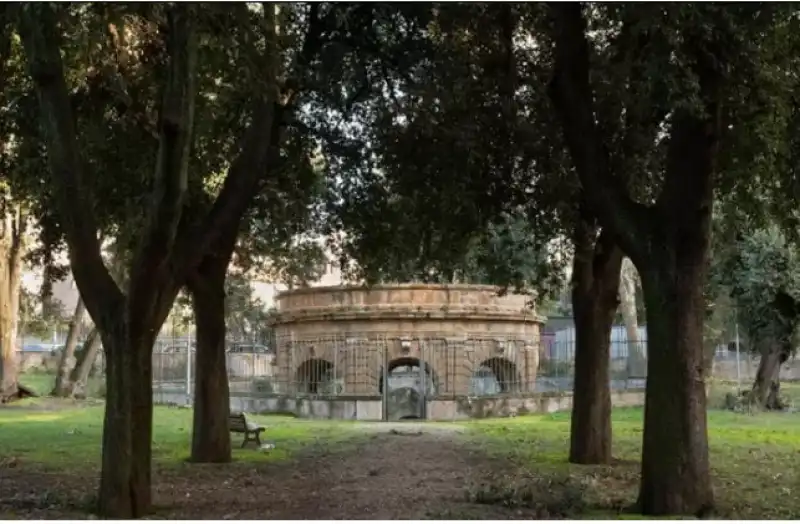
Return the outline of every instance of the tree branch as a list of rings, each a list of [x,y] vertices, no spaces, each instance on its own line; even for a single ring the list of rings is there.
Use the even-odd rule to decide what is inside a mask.
[[[722,131],[722,105],[720,101],[720,87],[722,75],[716,62],[700,42],[695,41],[695,36],[686,37],[687,46],[691,46],[690,55],[695,57],[692,68],[698,80],[700,99],[702,103],[702,115],[685,108],[675,112],[667,153],[666,174],[663,188],[655,206],[663,212],[670,227],[678,227],[686,223],[686,229],[696,230],[698,222],[710,227],[713,192],[713,179],[720,136]]]
[[[174,271],[178,275],[193,271],[207,254],[219,251],[219,240],[237,233],[242,218],[258,188],[259,183],[276,163],[281,141],[281,129],[285,124],[287,115],[293,111],[298,93],[303,89],[307,71],[321,44],[320,38],[323,25],[318,16],[318,8],[315,4],[311,9],[308,28],[302,49],[283,93],[277,93],[276,84],[279,76],[280,50],[275,29],[277,22],[272,4],[266,3],[264,7],[264,31],[267,42],[267,49],[263,60],[266,73],[267,93],[263,100],[257,102],[253,111],[253,120],[242,138],[240,151],[233,162],[219,194],[207,216],[192,233],[186,235],[187,241],[183,246],[181,257],[174,266]]]
[[[195,88],[197,41],[192,15],[186,4],[178,4],[168,13],[167,46],[169,62],[159,121],[159,147],[155,175],[155,190],[152,198],[148,221],[133,261],[131,277],[131,299],[142,287],[137,284],[144,279],[171,277],[165,262],[175,245],[187,188],[187,172],[191,148],[196,92]]]
[[[646,254],[639,239],[643,237],[650,214],[649,210],[631,199],[617,177],[610,172],[608,152],[597,127],[593,105],[593,94],[589,79],[589,46],[586,36],[586,23],[579,3],[554,3],[549,6],[555,16],[555,62],[554,73],[548,91],[561,121],[567,143],[587,201],[603,227],[611,230],[620,246],[631,258],[641,260]]]
[[[627,92],[624,106],[625,114],[620,151],[620,164],[613,167],[619,175],[630,178],[632,163],[640,153],[648,154],[652,150],[660,125],[668,115],[668,110],[658,103],[658,99],[653,97],[645,103],[636,103],[639,94],[633,87],[639,80],[648,76],[644,66],[647,62],[646,54],[652,41],[650,33],[634,33],[637,21],[628,18],[623,23],[616,41],[617,53],[614,58],[615,63],[627,63]],[[664,79],[655,79],[657,88],[663,88]],[[640,151],[640,145],[646,150]]]
[[[20,8],[20,31],[40,108],[40,118],[45,140],[52,181],[56,190],[55,195],[68,246],[71,266],[75,279],[81,290],[92,318],[99,323],[120,311],[124,303],[124,296],[110,275],[102,259],[91,197],[91,189],[85,182],[71,107],[62,64],[56,15],[50,3],[23,4]]]

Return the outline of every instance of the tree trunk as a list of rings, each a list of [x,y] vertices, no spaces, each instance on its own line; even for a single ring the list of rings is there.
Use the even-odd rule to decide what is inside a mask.
[[[151,472],[153,420],[152,355],[156,336],[166,318],[166,313],[160,320],[144,326],[131,337],[131,347],[134,358],[131,366],[132,434],[132,453],[133,459],[131,474],[131,488],[134,507],[134,516],[138,518],[147,514],[151,507]],[[174,293],[168,307],[174,302]]]
[[[95,327],[89,334],[84,344],[80,362],[76,366],[73,371],[71,378],[71,383],[72,387],[71,396],[85,398],[89,396],[88,383],[93,368],[101,347],[101,338]]]
[[[675,268],[665,268],[665,263],[653,262],[656,267],[643,274],[648,332],[648,358],[641,482],[639,501],[642,513],[647,515],[696,514],[712,510],[714,501],[709,464],[707,428],[706,395],[703,376],[703,332],[704,306],[703,287],[705,267],[703,257],[690,257]],[[681,259],[672,247],[672,260]],[[689,245],[691,240],[687,238],[682,241]],[[694,254],[705,253],[702,249]]]
[[[25,218],[17,206],[14,212],[7,213],[0,228],[0,404],[16,398],[18,394],[18,368],[17,341],[21,279],[22,258],[25,244],[24,243]]]
[[[641,151],[630,150],[622,144],[617,161],[608,153],[611,141],[598,124],[591,78],[592,66],[587,22],[581,3],[551,3],[555,43],[553,77],[548,91],[561,121],[566,141],[586,198],[601,226],[614,233],[614,239],[636,266],[644,287],[648,335],[647,376],[641,481],[639,497],[641,512],[647,515],[690,515],[712,511],[714,500],[710,474],[706,420],[706,398],[703,377],[703,335],[705,275],[709,252],[716,161],[721,131],[721,104],[724,64],[713,63],[695,34],[687,31],[685,47],[692,57],[687,62],[697,79],[697,92],[702,111],[675,106],[669,109],[670,131],[660,193],[651,206],[640,203],[629,191],[630,174],[626,169]],[[666,115],[659,112],[645,127],[632,126],[625,130],[625,138],[655,138]],[[633,111],[648,104],[632,104],[625,109]]]
[[[70,395],[73,389],[70,383],[70,377],[75,366],[74,357],[78,338],[85,310],[85,305],[79,296],[70,324],[66,342],[61,354],[54,388],[52,392],[52,396],[62,397],[66,397]]]
[[[225,349],[226,328],[225,321],[225,282],[227,270],[235,243],[235,235],[226,235],[229,239],[223,249],[218,249],[204,259],[195,276],[189,280],[188,285],[193,300],[197,338],[197,346],[195,368],[195,389],[191,460],[195,462],[218,463],[231,461],[231,442],[228,424],[230,409],[230,400]]]
[[[191,150],[194,111],[197,40],[192,11],[177,3],[168,11],[165,38],[169,60],[165,66],[159,115],[159,146],[146,228],[138,232],[139,242],[130,270],[127,293],[123,293],[106,268],[97,236],[98,221],[90,204],[93,195],[79,156],[79,149],[59,45],[58,15],[51,5],[42,3],[20,12],[19,31],[37,96],[54,194],[69,250],[71,268],[89,312],[102,335],[107,364],[102,470],[98,506],[102,517],[126,518],[143,516],[150,506],[150,470],[152,427],[152,343],[173,302],[178,289],[228,227],[235,233],[262,177],[273,164],[286,108],[293,105],[298,89],[277,101],[275,95],[255,101],[252,121],[240,140],[241,148],[210,211],[194,225],[183,216],[187,203],[188,164]],[[271,86],[279,75],[275,9],[265,9],[267,50],[264,54],[264,81]],[[305,64],[311,63],[319,41],[318,26],[304,44],[297,78],[305,78]]]
[[[0,403],[4,403],[13,399],[17,396],[18,390],[18,367],[16,347],[16,321],[15,316],[11,311],[12,307],[8,299],[7,289],[0,292],[0,349],[3,351],[0,359]],[[5,287],[4,283],[0,283],[0,286]]]
[[[757,372],[752,389],[749,395],[749,400],[750,404],[760,409],[782,409],[779,399],[780,384],[779,379],[781,365],[787,360],[789,354],[776,344],[769,344],[766,350],[762,352]]]
[[[629,377],[640,377],[645,376],[645,361],[643,349],[639,334],[636,301],[636,270],[629,258],[624,258],[622,265],[619,290],[621,311],[626,330],[628,357],[627,368]]]
[[[583,464],[609,464],[612,458],[611,442],[612,438],[611,415],[610,379],[609,371],[611,331],[618,302],[618,291],[622,253],[611,241],[610,235],[602,233],[595,243],[595,228],[582,221],[576,230],[572,281],[572,298],[576,333],[575,368],[569,462]]]
[[[111,518],[138,518],[147,514],[151,505],[151,488],[152,396],[152,350],[155,336],[161,325],[157,320],[142,321],[142,317],[128,313],[128,320],[101,331],[102,341],[106,357],[106,412],[103,435],[103,452],[99,504],[99,514]]]
[[[132,496],[131,478],[132,464],[135,459],[132,454],[132,428],[131,367],[133,359],[128,347],[127,328],[123,323],[118,323],[115,330],[103,329],[101,334],[106,360],[106,404],[102,443],[102,459],[98,506],[99,514],[110,519],[135,518],[139,515]]]

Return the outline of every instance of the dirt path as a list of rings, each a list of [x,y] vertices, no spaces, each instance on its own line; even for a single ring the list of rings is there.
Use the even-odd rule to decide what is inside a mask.
[[[500,507],[471,504],[466,501],[467,486],[486,475],[496,474],[505,466],[492,460],[467,443],[458,428],[402,424],[397,426],[363,425],[364,437],[332,451],[312,451],[287,464],[257,468],[243,478],[225,479],[225,489],[205,492],[198,497],[197,484],[193,487],[166,479],[156,488],[161,503],[178,503],[163,516],[184,518],[273,519],[375,519],[476,518],[513,518],[517,514]],[[173,484],[174,489],[164,489]]]
[[[403,424],[394,426],[382,424],[364,424],[360,438],[324,449],[309,449],[286,463],[237,463],[226,465],[185,465],[156,473],[154,480],[155,518],[208,519],[411,519],[441,518],[458,519],[470,518],[493,519],[524,518],[528,515],[499,506],[478,505],[467,502],[467,487],[489,476],[502,475],[507,465],[484,454],[456,427]],[[76,518],[76,507],[60,512],[59,504],[42,507],[30,502],[12,514],[0,510],[8,518]],[[94,482],[87,490],[85,482],[69,482],[58,478],[62,494],[65,487],[84,486],[84,493],[72,492],[63,496],[73,500],[90,497]],[[40,491],[48,480],[38,477]],[[0,487],[10,487],[3,480]]]

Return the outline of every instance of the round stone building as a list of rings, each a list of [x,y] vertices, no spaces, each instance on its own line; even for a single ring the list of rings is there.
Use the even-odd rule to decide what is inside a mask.
[[[530,306],[530,297],[510,294],[499,296],[497,287],[472,285],[392,284],[369,287],[328,287],[306,288],[284,292],[277,296],[278,314],[275,324],[275,372],[273,394],[292,404],[281,406],[302,416],[373,420],[394,420],[408,418],[450,419],[477,416],[501,415],[525,409],[533,395],[539,358],[541,319]]]

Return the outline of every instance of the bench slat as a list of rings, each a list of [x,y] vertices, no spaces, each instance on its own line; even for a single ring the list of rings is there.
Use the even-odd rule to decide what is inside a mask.
[[[248,430],[248,423],[244,414],[240,413],[241,414],[234,414],[230,415],[229,420],[230,431],[243,433]]]

